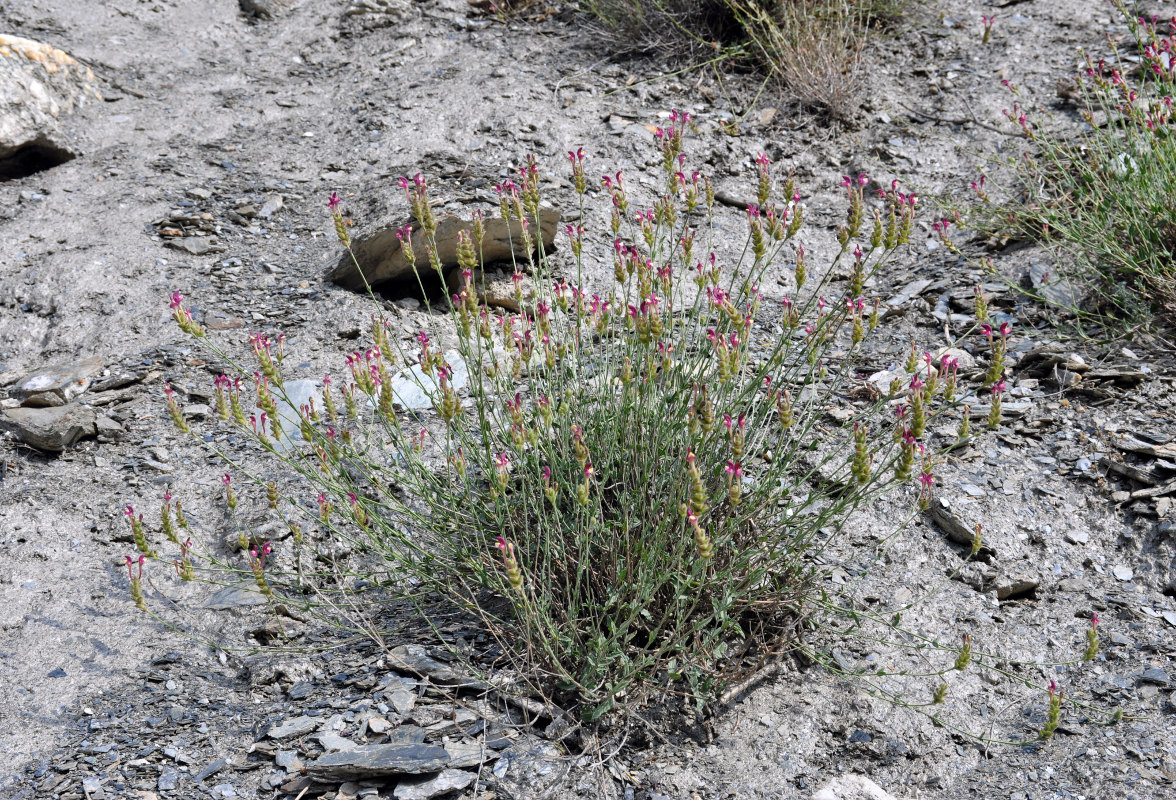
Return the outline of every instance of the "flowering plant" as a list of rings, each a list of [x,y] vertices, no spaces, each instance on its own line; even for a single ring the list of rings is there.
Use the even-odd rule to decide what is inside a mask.
[[[654,137],[662,169],[657,193],[643,196],[620,171],[602,177],[604,237],[591,238],[592,198],[583,150],[568,152],[580,221],[563,229],[569,255],[558,262],[538,234],[543,190],[534,157],[498,186],[499,212],[523,241],[513,271],[518,311],[499,315],[481,304],[483,218],[460,234],[457,269],[441,269],[426,178],[400,181],[416,222],[400,234],[406,244],[424,232],[424,261],[446,284],[451,322],[400,342],[383,318],[373,318],[373,346],[347,357],[347,380],[325,380],[321,405],[301,408],[302,450],[281,448],[281,362],[264,336],[253,339],[260,421],[245,422],[233,378],[217,379],[219,413],[314,485],[296,509],[323,539],[348,538],[359,551],[479,616],[538,689],[572,700],[589,719],[643,688],[675,682],[686,696],[703,703],[804,623],[824,574],[815,559],[837,535],[851,510],[904,483],[913,509],[930,501],[935,456],[925,440],[929,420],[955,407],[957,374],[953,360],[911,356],[908,375],[884,391],[858,375],[861,344],[879,324],[878,303],[862,296],[869,277],[910,238],[918,200],[894,184],[869,194],[867,175],[842,180],[848,210],[836,238],[851,278],[835,286],[833,269],[813,271],[800,244],[805,206],[790,177],[778,185],[767,155],[757,156],[755,196],[742,216],[747,232],[741,251],[721,247],[712,183],[689,165],[685,142],[690,117],[675,112]],[[435,415],[422,430],[401,402],[406,380],[429,396]],[[250,570],[267,596],[280,590],[261,549],[251,553]],[[343,247],[351,245],[335,195],[328,205]],[[771,298],[763,289],[783,269],[789,290]],[[611,283],[593,282],[593,264],[610,264]],[[179,305],[176,317],[186,330],[194,324]],[[847,412],[831,425],[827,412],[837,405]],[[226,502],[236,503],[226,474]]]

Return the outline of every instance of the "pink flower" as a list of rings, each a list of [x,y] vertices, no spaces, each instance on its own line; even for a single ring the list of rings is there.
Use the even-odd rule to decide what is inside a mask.
[[[1099,618],[1097,614],[1098,613],[1094,613],[1092,617],[1091,622],[1092,628],[1096,628],[1099,622]]]
[[[342,200],[336,192],[332,192],[328,200],[328,207],[331,213],[335,213]]]
[[[184,299],[183,295],[178,290],[174,290],[171,296],[169,307],[173,309],[178,308],[182,303]]]
[[[495,546],[497,549],[504,550],[506,549],[506,542],[505,537],[499,536],[495,538]]]
[[[222,478],[222,482],[227,486],[229,486],[231,482],[231,477],[229,473],[225,473]]]
[[[929,471],[923,470],[919,478],[919,482],[928,489],[932,487],[934,483],[934,475]]]

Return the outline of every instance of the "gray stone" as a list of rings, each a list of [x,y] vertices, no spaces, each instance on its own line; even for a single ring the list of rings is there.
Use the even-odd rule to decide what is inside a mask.
[[[925,515],[941,530],[947,535],[948,539],[956,543],[970,548],[974,545],[976,534],[974,526],[970,527],[955,514],[950,501],[937,496],[932,499]],[[994,551],[985,540],[982,531],[980,553],[986,555],[992,555]]]
[[[437,775],[429,778],[412,778],[400,781],[394,791],[394,797],[398,800],[430,800],[448,793],[465,789],[473,783],[476,777],[473,773],[457,769],[446,769]]]
[[[1025,575],[1017,575],[1010,577],[1002,577],[996,582],[995,589],[998,599],[1003,600],[1011,599],[1032,593],[1041,586],[1039,579],[1033,576]]]
[[[480,282],[475,275],[479,297],[485,305],[500,308],[513,313],[520,312],[520,305],[515,293],[515,284],[513,276],[507,273],[494,272],[485,274]],[[524,302],[528,302],[534,298],[535,294],[534,282],[528,277],[524,276],[519,283],[520,296]]]
[[[169,247],[180,250],[196,256],[201,256],[211,253],[222,252],[225,248],[208,237],[204,236],[186,236],[169,239],[164,243]]]
[[[293,750],[279,750],[275,755],[275,765],[289,772],[301,771],[302,763],[298,757],[297,751]]]
[[[1133,570],[1131,567],[1124,565],[1116,565],[1112,571],[1114,576],[1117,580],[1126,582],[1131,580],[1134,576]]]
[[[1169,685],[1169,676],[1162,668],[1154,667],[1143,672],[1139,677],[1140,683],[1150,683],[1165,686]]]
[[[181,411],[185,419],[194,420],[203,420],[212,416],[214,412],[212,408],[206,404],[200,403],[196,403],[183,406]]]
[[[103,364],[102,359],[95,356],[73,362],[59,363],[47,366],[21,377],[9,390],[9,396],[20,401],[22,405],[38,407],[62,406],[70,402],[89,388],[94,375],[101,371]]]
[[[368,729],[376,734],[384,734],[391,728],[391,724],[388,720],[381,717],[373,717],[367,720]]]
[[[6,171],[19,175],[20,169],[8,170],[5,162],[27,148],[36,150],[60,163],[75,156],[70,138],[61,126],[63,118],[92,98],[100,98],[91,70],[60,50],[43,43],[15,36],[0,34],[0,159],[0,179]]]
[[[392,385],[394,404],[401,409],[420,410],[433,407],[432,396],[439,391],[439,383],[436,378],[425,375],[419,364],[393,378]],[[453,370],[449,380],[450,386],[457,392],[467,387],[469,379],[468,368],[464,360],[456,350],[449,350],[444,352],[444,358]]]
[[[415,693],[409,691],[404,689],[399,689],[391,693],[389,700],[398,714],[403,715],[410,713],[415,705],[417,697]]]
[[[226,759],[221,758],[212,762],[195,776],[195,781],[198,783],[202,782],[209,777],[216,774],[226,768],[230,764]]]
[[[320,720],[306,716],[302,716],[297,718],[289,719],[270,728],[266,735],[272,739],[281,739],[309,734],[318,728]]]
[[[903,307],[907,304],[915,297],[919,295],[931,285],[932,281],[928,279],[922,279],[913,281],[905,286],[894,296],[885,301],[887,305],[893,308]]]
[[[258,211],[257,216],[268,219],[283,208],[283,200],[280,195],[272,194],[267,197]]]
[[[83,790],[91,800],[102,800],[105,796],[104,791],[101,785],[101,780],[97,777],[90,776],[82,778],[81,783]]]
[[[437,684],[465,688],[485,688],[484,683],[459,673],[428,655],[426,649],[419,645],[401,645],[392,649],[388,655],[388,663],[391,668],[400,672],[406,672],[420,677],[427,678]]]
[[[353,750],[360,746],[351,740],[332,732],[329,732],[320,734],[315,737],[327,752],[343,752]]]
[[[251,606],[262,605],[267,602],[267,598],[261,594],[256,585],[251,582],[243,582],[235,586],[226,586],[216,591],[205,603],[205,608],[213,610],[223,610]]]
[[[499,754],[485,747],[479,742],[459,742],[446,744],[445,749],[451,759],[449,766],[456,768],[469,767],[476,767],[482,764],[498,760]]]
[[[358,747],[349,751],[334,753],[323,756],[308,766],[308,774],[317,780],[334,781],[437,772],[449,765],[451,759],[445,748],[434,745],[420,744],[380,744]]]
[[[172,791],[176,789],[180,780],[181,774],[178,770],[171,766],[165,766],[162,770],[157,782],[157,788],[161,791]]]
[[[0,430],[10,432],[23,442],[43,451],[60,452],[79,439],[96,433],[96,412],[89,408],[75,404],[57,407],[7,409],[0,412]]]
[[[95,424],[96,433],[100,441],[116,441],[125,435],[125,430],[121,424],[104,414],[97,414]]]
[[[1025,288],[1034,290],[1049,303],[1067,309],[1077,309],[1083,301],[1083,295],[1079,288],[1063,277],[1059,270],[1047,264],[1038,263],[1032,265],[1027,273],[1023,276],[1022,281]]]
[[[354,237],[351,250],[355,255],[355,262],[349,252],[344,252],[326,275],[326,279],[353,291],[366,291],[365,280],[373,287],[388,281],[411,277],[415,268],[407,261],[396,233],[405,225],[403,221],[377,227],[374,231]],[[483,264],[509,262],[514,258],[525,260],[528,254],[523,252],[521,227],[517,221],[508,222],[496,217],[485,220],[485,232],[481,249]],[[437,256],[444,271],[458,265],[457,254],[459,231],[472,232],[472,223],[452,216],[439,219],[435,236]],[[560,213],[553,209],[539,209],[540,227],[545,250],[551,253]],[[412,243],[416,264],[428,269],[425,233],[414,224]]]

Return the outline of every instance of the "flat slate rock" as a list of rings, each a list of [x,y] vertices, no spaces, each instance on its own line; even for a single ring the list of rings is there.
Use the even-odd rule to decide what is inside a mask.
[[[476,778],[474,773],[456,769],[446,769],[438,775],[426,778],[411,778],[398,782],[394,791],[394,797],[398,800],[429,800],[449,793],[467,788]]]
[[[303,716],[290,719],[272,727],[268,730],[266,736],[272,739],[282,739],[309,734],[317,729],[321,721],[316,718]]]
[[[387,659],[390,667],[399,672],[405,672],[428,679],[437,684],[462,688],[484,688],[486,684],[469,676],[460,674],[448,666],[429,656],[426,649],[419,645],[400,645],[391,650]]]
[[[42,451],[60,452],[83,437],[95,435],[97,414],[93,409],[75,404],[54,407],[6,409],[0,413],[0,430],[8,431],[27,444]]]
[[[73,362],[52,364],[25,375],[19,379],[9,390],[9,396],[20,401],[22,405],[42,407],[59,406],[67,404],[90,387],[92,377],[102,370],[103,362],[101,358],[95,356]]]
[[[352,750],[328,754],[308,765],[308,775],[315,780],[336,781],[431,773],[439,772],[450,764],[451,757],[444,747],[425,744],[380,744],[358,747]]]
[[[260,592],[253,582],[245,582],[235,586],[226,586],[215,592],[205,603],[205,608],[213,610],[223,610],[251,606],[262,605],[268,602],[266,597]]]
[[[345,251],[326,275],[326,279],[352,291],[366,291],[366,285],[376,286],[389,281],[411,278],[415,267],[406,259],[397,233],[403,224],[382,224],[373,231],[355,237],[352,244],[355,260]],[[509,224],[499,218],[485,219],[485,231],[481,249],[482,264],[509,262],[513,259],[525,260],[529,254],[523,251],[521,227],[516,219]],[[458,265],[457,250],[459,231],[472,232],[472,221],[465,221],[452,215],[439,219],[435,237],[438,258],[444,270]],[[546,252],[551,252],[560,217],[558,210],[540,208],[539,215],[543,244]],[[425,233],[414,224],[412,243],[416,265],[429,265]]]

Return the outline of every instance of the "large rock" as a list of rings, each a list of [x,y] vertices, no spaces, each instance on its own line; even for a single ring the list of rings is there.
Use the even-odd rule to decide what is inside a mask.
[[[90,97],[99,97],[91,70],[62,51],[40,42],[13,36],[0,34],[0,177],[22,177],[44,166],[51,166],[73,158],[76,152],[61,126],[61,120]]]
[[[25,406],[61,406],[67,404],[90,387],[92,378],[102,369],[103,362],[101,358],[95,356],[73,362],[50,365],[28,374],[21,378],[9,390],[9,396],[20,401]]]
[[[57,407],[8,409],[0,412],[0,429],[12,433],[23,442],[43,451],[60,452],[81,438],[96,434],[96,412],[88,407],[72,404]]]
[[[324,755],[308,766],[308,773],[312,778],[323,781],[359,780],[400,775],[435,773],[449,765],[451,758],[445,748],[435,745],[411,744],[389,744],[362,746],[351,750]]]
[[[328,272],[325,278],[345,288],[355,291],[365,291],[364,276],[372,287],[386,282],[411,277],[414,269],[406,259],[397,232],[401,226],[384,225],[370,233],[357,236],[351,245],[362,274],[346,251]],[[525,260],[528,255],[523,248],[521,227],[516,220],[509,225],[499,217],[485,220],[485,232],[482,244],[482,263],[510,262],[513,258]],[[458,233],[463,230],[472,233],[472,222],[448,215],[439,221],[436,236],[437,254],[444,270],[458,265],[457,255]],[[540,209],[540,227],[545,250],[551,253],[560,215],[555,209]],[[416,263],[426,269],[428,264],[424,233],[414,225],[412,240]]]

